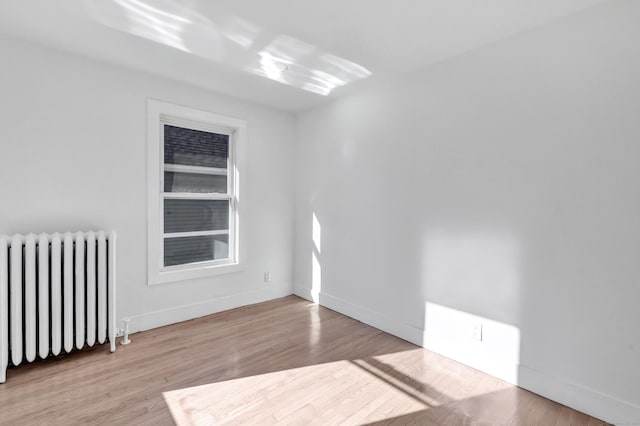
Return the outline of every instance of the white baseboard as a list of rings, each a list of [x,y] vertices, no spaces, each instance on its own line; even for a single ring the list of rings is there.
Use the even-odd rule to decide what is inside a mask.
[[[615,425],[640,425],[640,406],[580,385],[570,383],[547,375],[520,364],[517,385],[547,398]]]
[[[381,330],[422,347],[422,339],[423,331],[419,328],[396,321],[391,318],[379,313],[336,297],[323,293],[315,296],[310,289],[305,288],[298,286],[294,286],[294,294],[310,301],[318,301],[319,295],[319,304]]]
[[[443,341],[428,336],[423,330],[362,306],[325,293],[313,294],[310,289],[300,286],[294,286],[294,294],[311,301],[316,301],[321,305],[432,351],[543,396],[607,422],[620,425],[640,425],[640,407],[636,405],[602,393],[537,371],[521,364],[498,362],[492,357],[476,357],[472,351],[459,350]]]
[[[254,290],[223,297],[211,299],[155,311],[129,317],[130,319],[130,332],[134,333],[189,320],[227,310],[291,295],[292,291],[290,286],[283,287],[266,287],[262,289]]]

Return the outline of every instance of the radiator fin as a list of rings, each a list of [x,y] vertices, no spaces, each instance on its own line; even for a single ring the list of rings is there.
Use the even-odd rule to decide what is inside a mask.
[[[85,247],[84,234],[80,233],[77,233],[75,239],[75,279],[74,283],[75,301],[75,326],[76,348],[81,350],[84,345],[85,339],[85,268]]]
[[[87,282],[86,286],[87,292],[87,343],[90,347],[94,345],[96,341],[96,329],[97,325],[96,320],[96,308],[97,304],[96,297],[96,239],[94,231],[87,234],[87,255],[86,259],[87,271]]]
[[[52,346],[51,350],[54,356],[60,355],[62,344],[62,240],[60,234],[54,234],[52,238],[51,247],[51,335]]]
[[[6,382],[6,369],[8,365],[9,356],[8,349],[9,342],[8,338],[9,334],[9,297],[8,288],[9,284],[8,280],[9,240],[4,236],[0,236],[0,383]]]
[[[98,341],[101,345],[106,341],[107,322],[107,283],[106,260],[106,240],[104,232],[98,232],[98,246],[97,244],[98,251]]]
[[[49,305],[50,301],[49,290],[49,242],[46,234],[40,234],[38,241],[38,335],[39,339],[38,344],[38,353],[41,358],[46,358],[49,353]]]
[[[10,297],[11,349],[11,357],[13,365],[18,365],[22,362],[23,352],[23,322],[22,299],[23,295],[22,288],[22,260],[23,248],[21,239],[15,236],[12,241],[10,253],[11,259],[10,279],[11,281],[9,299]]]
[[[27,361],[32,362],[36,356],[36,235],[30,234],[26,237],[24,267],[25,280],[24,285],[24,296],[25,300],[24,304],[25,336],[25,356]]]
[[[73,294],[74,290],[73,285],[73,235],[70,233],[64,233],[64,247],[63,268],[64,272],[63,279],[63,307],[64,349],[68,354],[73,348],[73,314],[74,304]]]

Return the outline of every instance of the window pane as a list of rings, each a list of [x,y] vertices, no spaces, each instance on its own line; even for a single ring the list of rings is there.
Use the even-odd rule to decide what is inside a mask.
[[[217,235],[215,236],[202,236],[174,238],[166,238],[164,241],[164,266],[171,266],[229,258],[228,235]]]
[[[164,125],[164,155],[166,164],[174,164],[220,168],[227,168],[229,141],[229,136],[215,133],[189,129],[168,125]]]
[[[167,233],[199,231],[220,230],[227,230],[229,227],[229,200],[204,200],[164,199],[164,232]]]
[[[175,172],[164,172],[164,192],[171,192],[200,193],[227,193],[227,176],[223,175],[212,175]]]

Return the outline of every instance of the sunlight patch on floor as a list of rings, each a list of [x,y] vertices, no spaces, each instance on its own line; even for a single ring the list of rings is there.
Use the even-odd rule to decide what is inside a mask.
[[[239,424],[246,422],[253,424],[269,424],[294,421],[301,424],[360,424],[415,413],[439,405],[443,395],[419,381],[397,370],[394,365],[395,355],[402,361],[402,352],[366,359],[350,361],[346,360],[286,370],[165,392],[163,396],[177,425]]]

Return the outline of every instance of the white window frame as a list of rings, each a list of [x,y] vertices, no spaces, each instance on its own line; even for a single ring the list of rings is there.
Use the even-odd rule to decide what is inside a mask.
[[[244,232],[240,232],[240,226],[243,222],[243,212],[240,195],[244,193],[241,173],[246,176],[245,165],[246,139],[246,121],[188,107],[150,99],[147,103],[147,196],[148,202],[147,259],[148,285],[154,285],[207,277],[240,271],[246,261],[245,256]],[[229,258],[167,267],[164,266],[164,223],[163,204],[165,198],[212,199],[230,200],[232,212],[229,223]],[[229,135],[229,168],[227,175],[230,190],[228,194],[164,194],[164,128],[165,124]],[[188,166],[172,165],[170,169],[178,171],[183,168],[200,172],[213,173],[217,170]],[[179,233],[184,236],[190,233]],[[197,235],[205,234],[198,231]]]

